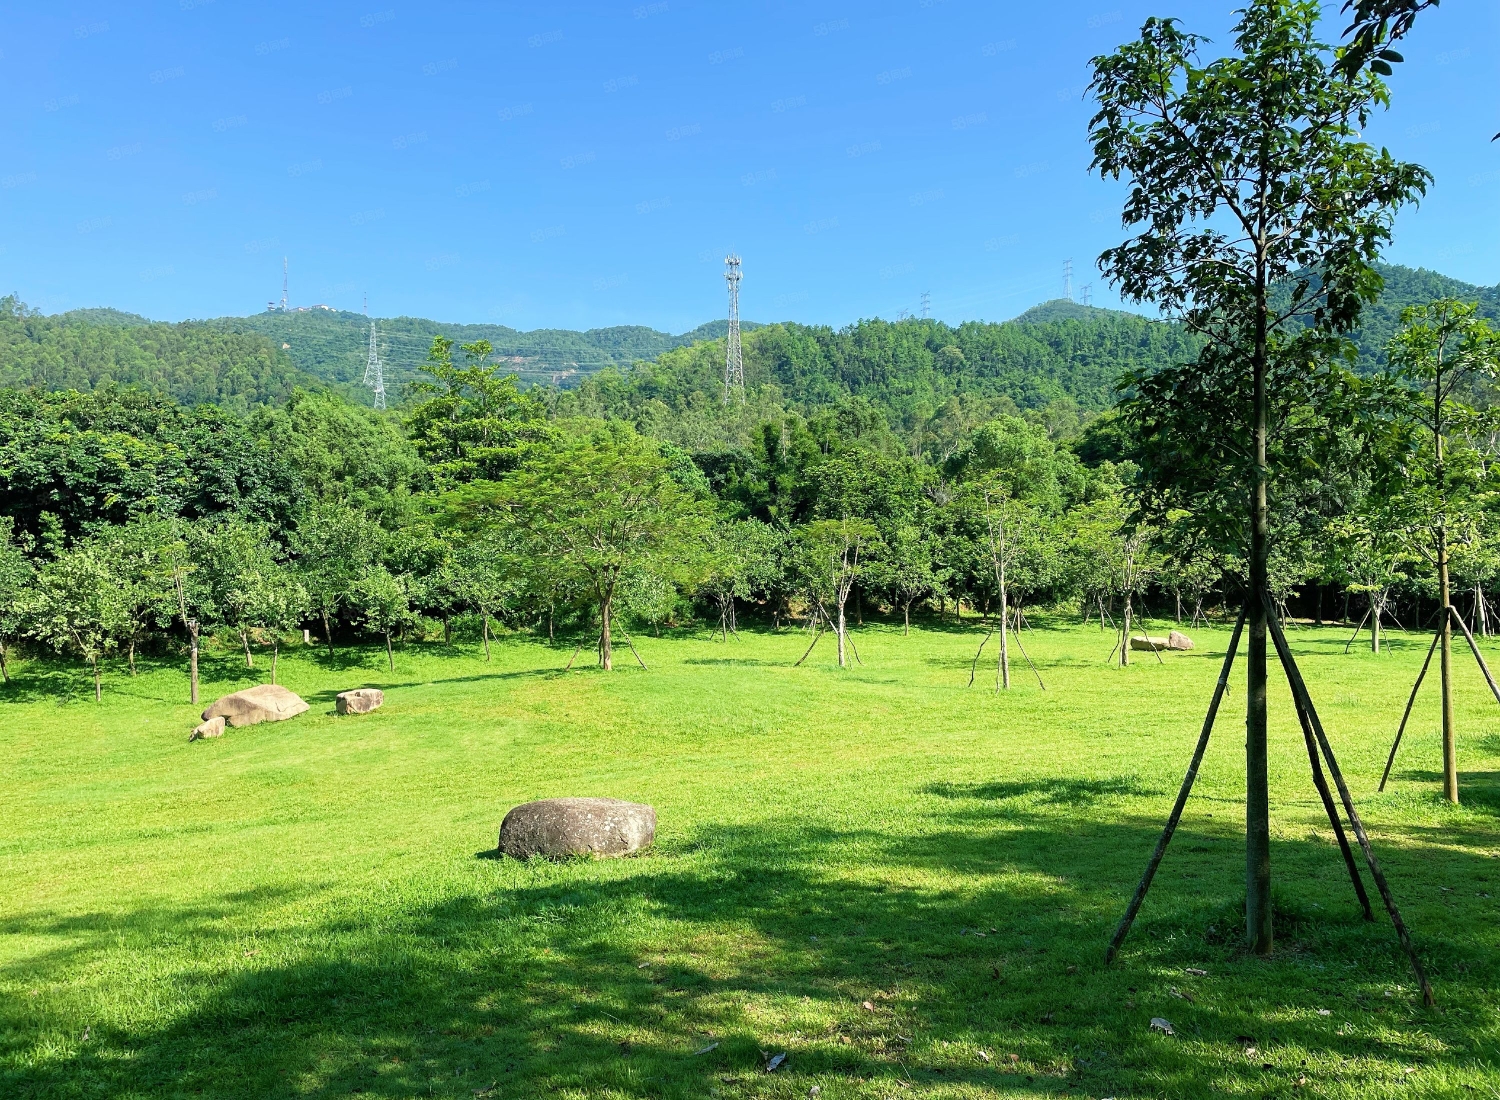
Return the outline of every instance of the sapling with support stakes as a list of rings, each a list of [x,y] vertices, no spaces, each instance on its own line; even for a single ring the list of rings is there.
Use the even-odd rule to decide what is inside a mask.
[[[1089,123],[1095,172],[1130,183],[1122,220],[1135,235],[1101,255],[1100,268],[1128,301],[1148,302],[1203,340],[1194,361],[1130,373],[1121,416],[1137,438],[1139,512],[1160,522],[1183,513],[1206,542],[1245,559],[1249,597],[1246,618],[1246,941],[1252,954],[1273,950],[1269,803],[1267,605],[1273,518],[1272,499],[1290,500],[1325,454],[1339,456],[1354,416],[1347,335],[1382,288],[1376,265],[1399,208],[1424,193],[1431,174],[1368,143],[1363,132],[1390,95],[1377,70],[1339,71],[1339,52],[1318,38],[1323,10],[1312,0],[1247,0],[1238,14],[1227,49],[1215,42],[1212,59],[1200,56],[1204,41],[1171,19],[1148,18],[1138,39],[1094,60],[1090,93],[1099,108]]]

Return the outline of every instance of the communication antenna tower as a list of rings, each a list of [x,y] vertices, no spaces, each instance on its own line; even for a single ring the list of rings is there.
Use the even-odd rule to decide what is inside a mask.
[[[366,369],[363,384],[372,387],[374,395],[374,408],[378,410],[386,409],[386,395],[383,378],[383,367],[378,355],[376,323],[372,321],[370,328],[370,338]]]
[[[1063,282],[1064,284],[1064,297],[1071,301],[1073,299],[1072,286],[1072,259],[1065,261]]]
[[[288,260],[284,255],[283,266],[283,289],[279,305],[279,309],[282,313],[288,311]]]
[[[921,316],[925,319],[930,317],[930,292],[924,290],[921,294]]]
[[[742,277],[741,268],[741,258],[736,254],[729,254],[725,259],[729,306],[725,375],[724,404],[729,404],[732,396],[737,396],[740,401],[744,401],[744,378],[739,313],[739,288]]]
[[[1081,304],[1087,307],[1091,306],[1091,284],[1085,284],[1080,289]]]

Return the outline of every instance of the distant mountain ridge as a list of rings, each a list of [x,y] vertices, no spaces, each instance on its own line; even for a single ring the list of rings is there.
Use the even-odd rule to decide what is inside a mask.
[[[359,383],[364,375],[368,354],[370,325],[374,321],[387,387],[393,391],[418,377],[434,336],[441,335],[459,344],[488,340],[499,360],[526,383],[568,387],[606,367],[624,368],[637,361],[653,359],[669,350],[725,336],[728,321],[713,321],[676,336],[643,326],[618,326],[580,331],[556,329],[519,330],[499,324],[458,324],[413,317],[374,318],[339,310],[283,311],[269,311],[244,317],[221,317],[193,323],[221,331],[261,334],[283,349],[299,370],[334,385]],[[753,322],[741,322],[745,332],[760,327]]]

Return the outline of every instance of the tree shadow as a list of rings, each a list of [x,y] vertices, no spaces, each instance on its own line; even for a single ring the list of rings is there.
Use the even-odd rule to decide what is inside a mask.
[[[1128,781],[931,785],[924,828],[905,832],[812,825],[794,818],[695,830],[633,860],[524,865],[483,852],[477,877],[355,908],[335,903],[259,933],[257,954],[242,950],[243,930],[284,897],[230,894],[210,904],[55,917],[42,910],[8,917],[0,929],[81,940],[80,954],[32,957],[9,973],[17,988],[65,983],[96,949],[125,941],[143,962],[166,942],[192,944],[193,962],[151,987],[171,1011],[117,1014],[93,1027],[88,1041],[48,1034],[47,1015],[17,996],[0,1003],[0,1094],[22,1096],[209,1094],[217,1096],[531,1096],[553,1092],[647,1098],[760,1093],[764,1050],[790,1054],[777,1079],[785,1095],[804,1095],[812,1083],[875,1095],[940,1086],[1030,1095],[1070,1088],[1096,1095],[1292,1095],[1301,1059],[1340,1077],[1354,1093],[1415,1062],[1435,1076],[1406,1078],[1410,1090],[1467,1069],[1471,1013],[1484,1013],[1500,967],[1478,909],[1412,905],[1407,914],[1449,1014],[1423,1013],[1389,925],[1362,922],[1331,839],[1277,837],[1279,955],[1264,961],[1239,950],[1240,863],[1230,827],[1185,823],[1119,963],[1103,968],[1101,950],[1156,836],[1160,821],[1077,814],[1077,807],[1144,791]],[[1446,847],[1381,848],[1398,897],[1417,895],[1418,868],[1439,861],[1450,877],[1489,875],[1493,861],[1448,840]],[[1177,1039],[1151,1032],[1151,1016],[1171,1019]],[[1018,821],[1004,804],[1023,799],[1031,812]],[[1244,1057],[1245,1035],[1261,1053]]]

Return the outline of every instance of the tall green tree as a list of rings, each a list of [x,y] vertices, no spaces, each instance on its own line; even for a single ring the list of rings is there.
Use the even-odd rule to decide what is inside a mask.
[[[25,630],[28,620],[28,603],[35,581],[35,571],[27,551],[28,543],[24,536],[18,536],[13,518],[0,516],[0,679],[9,684],[8,648]]]
[[[392,574],[384,565],[374,564],[367,568],[355,583],[350,596],[351,603],[361,623],[366,629],[383,636],[387,652],[389,669],[395,673],[392,639],[393,634],[414,624],[417,618],[412,606],[409,576]]]
[[[99,544],[83,541],[63,551],[44,565],[38,576],[32,617],[32,634],[60,651],[71,650],[91,666],[96,703],[102,698],[100,661],[116,649],[130,627],[125,598]]]
[[[1450,571],[1453,538],[1474,527],[1500,487],[1475,439],[1492,436],[1500,421],[1494,410],[1495,383],[1500,380],[1500,340],[1473,304],[1444,298],[1425,306],[1408,308],[1403,314],[1403,326],[1390,345],[1389,361],[1394,383],[1391,406],[1401,422],[1407,442],[1399,469],[1404,475],[1394,497],[1409,524],[1423,529],[1419,547],[1435,568],[1441,612],[1439,619],[1444,796],[1453,803],[1459,802],[1451,670],[1452,600]]]
[[[453,362],[454,341],[438,335],[433,341],[424,370],[431,378],[413,383],[408,388],[413,403],[407,418],[409,434],[439,485],[450,486],[478,479],[496,479],[521,464],[529,446],[549,436],[544,404],[537,395],[520,391],[514,375],[504,374],[500,365],[489,362],[494,350],[487,340],[461,344],[462,366]]]
[[[1139,39],[1093,61],[1092,167],[1106,178],[1130,180],[1122,221],[1136,234],[1100,256],[1100,268],[1128,300],[1154,303],[1205,341],[1194,363],[1135,377],[1135,393],[1126,410],[1141,435],[1147,506],[1200,513],[1222,540],[1244,547],[1249,573],[1247,668],[1247,939],[1252,952],[1267,953],[1273,948],[1267,748],[1267,626],[1261,594],[1267,591],[1273,476],[1301,444],[1310,458],[1339,397],[1338,335],[1350,329],[1381,286],[1374,265],[1398,209],[1424,192],[1429,174],[1367,144],[1362,135],[1375,109],[1388,104],[1388,92],[1376,71],[1337,72],[1337,53],[1319,38],[1320,6],[1312,0],[1249,0],[1236,21],[1231,51],[1212,61],[1199,57],[1204,40],[1166,19],[1148,19]]]
[[[321,618],[325,641],[330,657],[335,653],[332,624],[350,603],[356,584],[378,557],[384,536],[377,523],[348,505],[331,501],[317,504],[304,515],[292,538],[298,578],[308,596],[310,610]]]
[[[590,596],[599,621],[598,660],[604,669],[613,669],[613,619],[618,586],[626,570],[645,570],[682,581],[691,578],[700,567],[713,510],[699,488],[684,484],[684,475],[656,442],[642,437],[626,424],[579,425],[555,447],[540,450],[500,483],[478,482],[452,495],[453,508],[469,523],[513,524],[529,555],[547,560],[576,592],[581,589]]]

